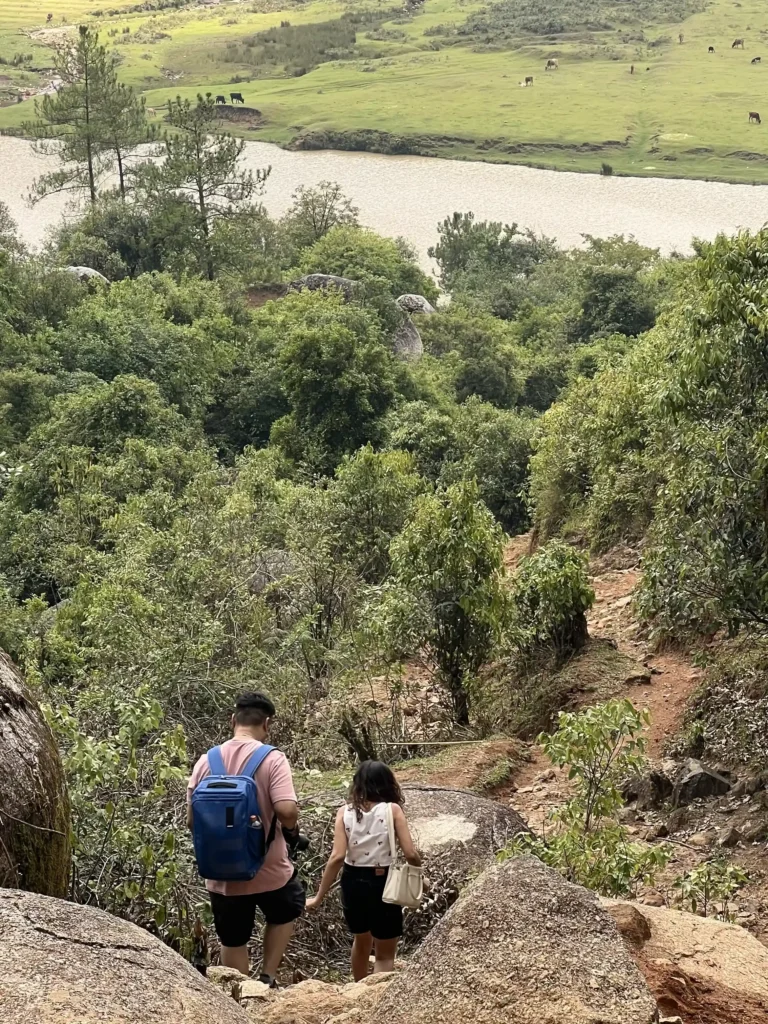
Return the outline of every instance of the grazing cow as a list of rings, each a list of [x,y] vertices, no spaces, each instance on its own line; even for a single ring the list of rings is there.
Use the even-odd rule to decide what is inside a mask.
[[[558,69],[559,65],[557,59],[548,59],[547,63],[545,67],[545,71],[554,70]]]
[[[244,99],[242,94],[238,92],[239,93],[231,93],[230,96],[231,101],[233,104],[237,103],[244,104]]]
[[[713,54],[715,53],[715,49],[714,46],[709,46],[708,51],[709,54]]]
[[[226,97],[223,95],[217,95],[215,101],[217,105],[223,104],[226,105]]]
[[[749,123],[761,124],[761,118],[759,113],[754,111],[749,113]]]
[[[739,38],[734,40],[732,44],[732,49],[737,48],[745,49],[745,43],[743,38]]]
[[[526,76],[525,79],[525,87],[532,86],[534,82],[534,80],[532,76]]]
[[[761,58],[762,57],[759,56],[752,58],[751,63],[753,65],[760,64],[761,62]]]

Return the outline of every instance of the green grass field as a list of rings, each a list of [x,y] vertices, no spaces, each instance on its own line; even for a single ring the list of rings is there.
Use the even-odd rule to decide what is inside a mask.
[[[19,91],[35,89],[51,59],[49,45],[69,24],[95,24],[120,58],[122,77],[144,94],[158,121],[169,97],[242,91],[248,108],[233,125],[246,136],[287,144],[307,133],[330,133],[336,145],[363,144],[342,134],[372,129],[413,140],[417,152],[598,172],[603,161],[620,173],[768,182],[768,7],[763,0],[713,0],[682,21],[662,19],[695,0],[637,0],[658,20],[642,24],[613,16],[617,3],[600,0],[551,0],[566,17],[600,10],[607,15],[599,25],[555,26],[547,33],[513,27],[481,36],[456,36],[454,30],[487,6],[479,0],[427,0],[407,16],[389,0],[249,0],[150,12],[127,0],[66,0],[54,6],[41,0],[0,0],[0,61],[22,53],[23,65],[0,64],[0,128],[14,128],[33,113],[33,99],[16,102]],[[357,26],[351,51],[317,53],[320,26],[333,33],[340,17],[365,11],[372,22]],[[290,21],[294,50],[275,49],[283,34],[249,47],[249,38]],[[38,35],[51,9],[53,34]],[[547,58],[557,57],[560,69],[544,73]],[[748,113],[760,111],[764,124],[749,125]],[[730,48],[735,37],[745,38],[745,50]],[[533,88],[519,87],[526,75],[534,76]],[[765,64],[752,65],[754,56],[765,57]]]

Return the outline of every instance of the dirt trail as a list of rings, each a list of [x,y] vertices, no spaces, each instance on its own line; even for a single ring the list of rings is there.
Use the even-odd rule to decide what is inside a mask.
[[[635,706],[649,710],[652,723],[647,731],[649,757],[656,759],[662,756],[666,745],[681,727],[687,701],[701,680],[701,673],[684,654],[674,651],[654,653],[640,631],[633,615],[633,593],[640,577],[637,554],[629,550],[614,552],[611,558],[595,561],[591,567],[591,582],[595,592],[595,601],[588,618],[590,637],[594,640],[610,641],[621,652],[638,664],[638,668],[612,696],[629,698]],[[530,759],[515,776],[514,785],[500,789],[496,795],[501,799],[507,799],[535,830],[541,830],[549,811],[569,798],[569,786],[565,774],[553,768],[538,746],[530,746]],[[518,537],[506,559],[513,566],[525,546]]]

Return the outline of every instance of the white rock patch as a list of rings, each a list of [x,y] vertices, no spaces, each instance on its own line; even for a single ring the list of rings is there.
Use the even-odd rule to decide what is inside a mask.
[[[418,818],[410,823],[419,849],[425,852],[450,843],[467,842],[473,838],[477,830],[477,825],[462,816],[449,814],[442,814],[435,817],[427,818]]]

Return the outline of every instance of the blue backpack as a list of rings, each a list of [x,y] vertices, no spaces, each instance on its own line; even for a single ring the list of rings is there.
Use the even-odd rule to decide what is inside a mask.
[[[275,835],[277,815],[273,815],[269,836],[265,836],[263,819],[259,808],[257,787],[254,778],[255,772],[264,760],[275,748],[263,743],[251,756],[239,775],[230,775],[226,773],[220,747],[215,747],[208,752],[208,762],[211,774],[202,780],[192,794],[191,803],[193,815],[193,842],[198,869],[201,876],[209,880],[222,881],[244,881],[252,879],[260,869]]]

